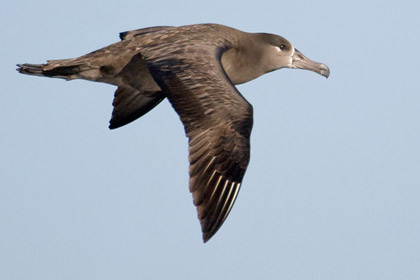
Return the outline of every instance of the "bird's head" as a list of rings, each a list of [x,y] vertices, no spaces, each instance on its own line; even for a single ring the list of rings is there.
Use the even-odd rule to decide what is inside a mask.
[[[267,67],[266,71],[268,72],[283,68],[303,69],[315,72],[327,78],[329,77],[330,72],[329,68],[325,64],[316,62],[306,57],[292,45],[289,41],[282,37],[277,35],[263,33],[258,34],[265,44],[263,59],[263,64]]]

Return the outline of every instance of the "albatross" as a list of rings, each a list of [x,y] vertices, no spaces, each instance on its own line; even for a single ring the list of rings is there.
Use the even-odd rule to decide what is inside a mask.
[[[204,243],[208,241],[220,228],[229,214],[236,199],[250,159],[250,136],[253,123],[253,107],[240,93],[235,86],[252,80],[266,73],[283,68],[302,69],[310,70],[328,78],[330,71],[326,65],[308,59],[287,40],[281,36],[265,33],[249,33],[218,24],[196,24],[178,27],[166,26],[149,27],[120,33],[120,41],[77,58],[48,61],[44,64],[18,64],[17,71],[24,74],[58,78],[69,80],[80,79],[111,84],[117,86],[113,103],[113,110],[109,128],[114,129],[125,125],[141,117],[167,98],[179,116],[184,126],[189,145],[189,186],[201,225]]]

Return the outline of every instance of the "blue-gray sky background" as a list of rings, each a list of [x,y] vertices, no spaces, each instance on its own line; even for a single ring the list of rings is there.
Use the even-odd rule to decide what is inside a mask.
[[[419,1],[183,1],[47,1],[3,1],[0,5],[1,54],[0,157],[0,279],[11,280],[124,279],[420,279],[420,97],[419,54],[420,36]],[[156,25],[181,25],[205,22],[222,23],[245,31],[274,33],[284,36],[309,58],[325,63],[331,68],[331,75],[328,80],[311,72],[287,69],[273,72],[238,88],[253,105],[255,121],[251,142],[251,161],[235,206],[222,228],[208,244],[202,244],[199,224],[188,188],[187,140],[180,121],[168,102],[164,102],[145,117],[125,127],[112,131],[107,129],[115,87],[103,84],[24,76],[15,71],[15,63],[42,63],[49,59],[75,57],[118,41],[118,32]]]

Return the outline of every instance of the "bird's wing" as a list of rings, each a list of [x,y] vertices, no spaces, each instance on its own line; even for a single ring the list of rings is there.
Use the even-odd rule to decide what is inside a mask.
[[[252,107],[237,90],[224,72],[220,60],[222,49],[214,46],[196,46],[183,49],[179,48],[161,49],[155,53],[147,50],[142,51],[151,71],[152,75],[163,91],[180,117],[189,140],[189,158],[190,166],[189,171],[190,177],[189,186],[192,193],[202,228],[204,242],[210,239],[222,225],[230,211],[235,201],[250,158],[250,135],[253,123],[252,112]]]
[[[143,35],[149,33],[155,32],[167,29],[172,28],[172,26],[153,26],[155,27],[151,27],[139,29],[123,32],[120,33],[119,36],[121,40],[128,40],[138,36]]]
[[[118,128],[127,124],[139,118],[147,113],[162,101],[165,97],[161,91],[155,92],[147,92],[136,90],[132,88],[126,88],[121,86],[115,91],[115,96],[113,102],[113,106],[112,119],[111,117],[109,128],[112,129]]]

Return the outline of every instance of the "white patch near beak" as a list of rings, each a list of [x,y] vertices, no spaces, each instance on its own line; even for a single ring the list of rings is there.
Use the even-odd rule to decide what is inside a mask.
[[[291,46],[292,48],[292,52],[289,58],[290,62],[289,60],[289,66],[287,67],[292,68],[296,68],[293,64],[294,60],[293,62],[293,57],[295,53],[295,49],[293,45]]]

